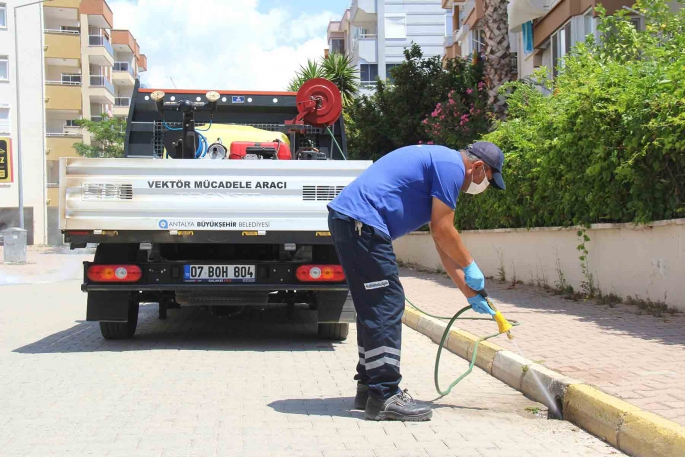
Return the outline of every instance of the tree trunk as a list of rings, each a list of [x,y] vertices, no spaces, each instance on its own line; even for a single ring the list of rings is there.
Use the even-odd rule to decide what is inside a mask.
[[[485,74],[489,96],[489,102],[498,118],[504,120],[506,113],[506,100],[497,94],[499,89],[504,83],[514,80],[514,74],[511,62],[511,53],[508,33],[509,29],[508,24],[507,0],[484,0],[484,16],[483,20],[485,33]]]

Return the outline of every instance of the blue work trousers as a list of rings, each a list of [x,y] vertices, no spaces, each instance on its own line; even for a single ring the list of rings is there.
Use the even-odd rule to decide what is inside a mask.
[[[404,310],[404,292],[400,282],[397,264],[390,236],[375,228],[358,222],[352,218],[329,208],[329,228],[334,241],[335,247],[350,289],[357,315],[357,335],[359,358],[355,379],[369,387],[369,394],[375,398],[387,399],[399,392],[401,347],[402,317]]]

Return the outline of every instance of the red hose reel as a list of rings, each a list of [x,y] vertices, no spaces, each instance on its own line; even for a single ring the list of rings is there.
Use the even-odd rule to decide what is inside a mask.
[[[339,90],[333,82],[323,78],[315,78],[304,83],[297,93],[296,102],[299,113],[297,117],[290,121],[285,121],[285,125],[292,125],[294,130],[304,130],[304,126],[308,125],[316,127],[327,127],[333,124],[339,118],[342,113],[342,98]]]

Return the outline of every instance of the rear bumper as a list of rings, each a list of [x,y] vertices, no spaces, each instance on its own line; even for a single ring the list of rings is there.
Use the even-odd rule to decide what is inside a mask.
[[[133,263],[141,268],[142,274],[140,281],[129,283],[112,283],[94,282],[89,279],[87,273],[89,266],[98,264],[93,262],[84,262],[84,281],[81,287],[82,292],[95,292],[112,291],[124,292],[199,291],[240,291],[244,292],[273,291],[311,291],[336,292],[348,291],[347,282],[328,283],[322,282],[301,282],[297,280],[296,271],[300,264],[291,262],[236,262],[232,264],[247,264],[255,266],[256,274],[253,282],[194,283],[184,281],[183,274],[184,265],[190,263],[198,264],[206,262],[197,262]],[[219,264],[227,262],[210,262]]]
[[[132,292],[139,291],[146,292],[169,291],[224,291],[228,290],[245,292],[272,291],[329,291],[333,292],[338,291],[347,291],[348,287],[346,283],[338,284],[308,284],[304,283],[290,284],[239,284],[235,283],[209,284],[147,284],[141,283],[119,284],[109,284],[83,283],[80,289],[84,292],[99,291],[113,291]]]

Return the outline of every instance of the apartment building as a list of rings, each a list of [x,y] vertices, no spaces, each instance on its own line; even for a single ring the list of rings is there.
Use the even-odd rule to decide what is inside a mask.
[[[445,56],[449,58],[464,57],[483,53],[485,48],[484,11],[484,0],[442,0],[442,7],[447,10],[449,25],[449,32],[445,38]],[[510,41],[512,61],[512,70],[518,73],[518,42],[514,33],[510,33]]]
[[[570,52],[574,45],[585,40],[588,35],[592,35],[597,39],[601,38],[597,32],[597,20],[595,7],[601,3],[610,15],[621,9],[629,8],[634,4],[634,0],[509,0],[508,9],[511,48],[513,53],[512,64],[519,78],[529,77],[542,66],[552,69],[552,75],[556,73],[565,55]],[[482,28],[484,0],[443,0],[443,6],[452,16],[453,36],[446,38],[445,51],[447,57],[468,56],[483,49],[485,35]],[[643,20],[639,15],[631,14],[630,19],[638,30],[642,30],[644,26]],[[675,11],[683,6],[671,1],[671,8]]]
[[[353,0],[350,8],[346,10],[340,20],[330,22],[328,29],[328,52],[344,52],[349,55],[359,71],[363,93],[370,93],[377,77],[389,79],[389,70],[404,60],[404,49],[411,46],[412,42],[420,45],[425,57],[440,56],[444,54],[444,41],[449,22],[440,0]]]
[[[27,1],[0,0],[0,232],[7,228],[19,226],[18,146],[19,132],[21,128],[22,173],[24,216],[29,242],[39,244],[46,242],[45,162],[44,147],[44,125],[42,21],[42,9],[40,5],[23,6]],[[14,19],[16,7],[16,24]],[[15,44],[15,31],[17,40]]]
[[[73,145],[78,142],[90,142],[89,134],[75,126],[76,119],[84,118],[99,121],[104,116],[127,117],[134,84],[140,72],[147,70],[147,60],[130,31],[113,29],[114,16],[105,0],[54,0],[44,4],[45,50],[46,166],[48,241],[51,245],[62,241],[58,227],[58,214],[59,158],[77,156]]]

